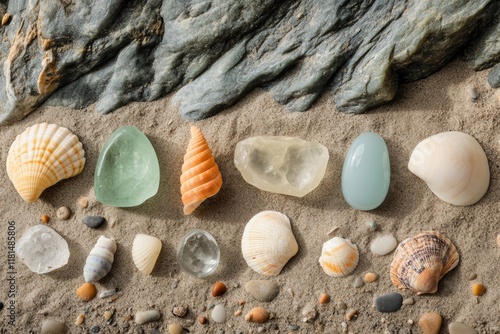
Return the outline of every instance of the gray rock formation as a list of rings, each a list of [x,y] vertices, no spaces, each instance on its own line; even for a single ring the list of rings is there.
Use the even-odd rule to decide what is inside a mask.
[[[367,111],[393,99],[399,83],[421,79],[438,70],[459,54],[477,71],[495,66],[489,76],[489,83],[497,88],[500,84],[500,1],[496,0],[382,0],[238,0],[187,0],[183,1],[161,0],[126,1],[122,0],[13,0],[0,2],[0,16],[8,12],[12,17],[10,22],[4,18],[1,29],[4,38],[0,49],[3,68],[0,77],[0,122],[19,120],[42,104],[83,108],[96,101],[96,111],[106,113],[132,101],[152,101],[178,89],[174,99],[185,118],[195,120],[211,116],[234,102],[254,87],[263,87],[280,103],[293,111],[305,111],[326,90],[333,94],[337,108],[345,112],[359,113]]]

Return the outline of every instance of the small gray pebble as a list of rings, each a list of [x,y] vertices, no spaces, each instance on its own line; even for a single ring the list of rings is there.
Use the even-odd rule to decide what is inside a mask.
[[[299,330],[298,329],[299,327],[298,326],[294,324],[290,324],[289,326],[288,324],[288,330],[293,331]]]
[[[65,206],[61,206],[56,212],[56,215],[58,219],[62,220],[66,220],[70,218],[71,212],[69,208]]]
[[[93,326],[90,330],[91,333],[99,333],[100,331],[100,327],[98,326]]]
[[[476,102],[478,100],[479,96],[476,90],[473,86],[469,86],[468,85],[467,90],[472,102]]]
[[[353,287],[358,288],[359,288],[363,287],[365,283],[364,282],[362,278],[358,277],[356,277],[353,282]]]
[[[415,301],[414,300],[412,297],[410,297],[404,300],[403,301],[403,305],[413,305]]]
[[[398,311],[401,307],[403,300],[403,299],[402,295],[396,292],[395,292],[380,296],[375,299],[375,303],[376,309],[380,312],[394,312]]]
[[[83,219],[83,223],[89,227],[90,228],[96,229],[102,226],[106,221],[107,220],[103,217],[99,216],[85,216]]]
[[[372,231],[376,231],[378,228],[378,224],[373,221],[367,221],[366,224],[368,228]]]
[[[180,317],[184,317],[187,313],[187,308],[182,306],[177,306],[173,308],[172,312],[175,316]]]
[[[472,273],[468,275],[467,279],[469,280],[473,280],[477,278],[477,274],[476,273]]]

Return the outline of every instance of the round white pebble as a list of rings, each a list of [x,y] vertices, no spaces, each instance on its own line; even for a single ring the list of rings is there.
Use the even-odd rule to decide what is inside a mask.
[[[396,247],[397,245],[397,241],[394,236],[390,235],[384,235],[386,236],[379,237],[372,241],[370,248],[370,249],[373,254],[382,256],[388,254],[393,251]]]
[[[211,317],[215,322],[220,323],[224,323],[226,319],[226,312],[224,306],[220,304],[217,304],[213,309],[211,315]]]

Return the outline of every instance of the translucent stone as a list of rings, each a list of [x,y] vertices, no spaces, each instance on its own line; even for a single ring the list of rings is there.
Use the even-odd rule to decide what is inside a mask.
[[[70,254],[67,242],[55,231],[49,227],[41,224],[32,227],[26,230],[18,242],[15,250],[17,255],[28,267],[32,271],[39,274],[44,274],[59,268],[67,264]]]
[[[152,145],[146,136],[137,128],[130,126],[124,126],[115,131],[106,142],[99,155],[96,167],[94,181],[94,189],[96,197],[99,201],[107,205],[118,207],[130,207],[137,206],[156,194],[159,188],[160,174],[158,158]]]
[[[217,242],[211,234],[201,229],[194,229],[184,235],[179,244],[177,255],[177,261],[181,268],[187,272],[187,273],[196,277],[205,277],[213,273],[216,269],[218,265],[220,257],[220,251]]]
[[[345,199],[350,206],[356,209],[363,210],[372,210],[379,206],[384,200],[388,192],[390,180],[390,166],[388,149],[382,137],[376,133],[370,132],[366,132],[356,138],[348,150],[344,163],[342,173],[342,191]]]
[[[252,137],[242,141],[236,145],[234,160],[236,166],[246,181],[259,189],[271,192],[302,197],[316,188],[324,177],[329,157],[328,149],[320,144],[308,142],[297,137]]]

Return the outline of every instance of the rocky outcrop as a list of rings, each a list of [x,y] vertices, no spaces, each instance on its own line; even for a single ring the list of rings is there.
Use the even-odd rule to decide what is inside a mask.
[[[206,0],[169,1],[153,0],[128,1],[120,0],[63,0],[59,1],[13,0],[0,4],[0,15],[7,13],[13,17],[2,22],[3,43],[0,48],[3,68],[0,78],[0,122],[14,121],[22,118],[42,104],[82,108],[96,102],[96,112],[107,113],[132,101],[151,101],[177,89],[174,100],[185,118],[195,120],[211,116],[236,101],[253,87],[262,87],[290,111],[305,111],[325,91],[332,92],[338,110],[359,114],[394,99],[399,83],[421,79],[438,70],[459,54],[477,71],[494,66],[488,80],[495,88],[500,85],[500,15],[500,2],[495,0],[419,0],[368,0],[333,1],[327,0]]]

